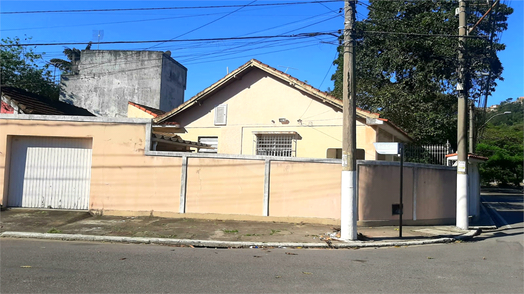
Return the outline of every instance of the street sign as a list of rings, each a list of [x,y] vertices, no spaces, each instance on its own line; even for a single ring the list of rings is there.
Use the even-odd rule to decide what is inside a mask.
[[[390,155],[398,155],[401,153],[402,143],[394,142],[375,142],[377,143],[373,143],[375,147],[377,153],[381,154]]]
[[[404,148],[403,143],[393,142],[378,142],[374,143],[375,148],[377,153],[381,154],[390,155],[398,155],[400,158],[400,187],[399,208],[399,237],[402,238],[402,227],[403,205],[403,174],[404,152]]]

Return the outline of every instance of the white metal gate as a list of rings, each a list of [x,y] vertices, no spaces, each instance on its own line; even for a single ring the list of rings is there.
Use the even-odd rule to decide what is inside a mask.
[[[77,209],[83,210],[88,209],[90,185],[92,152],[92,139],[76,138],[41,137],[32,137],[17,136],[12,137],[9,182],[8,206],[15,207],[42,208]]]

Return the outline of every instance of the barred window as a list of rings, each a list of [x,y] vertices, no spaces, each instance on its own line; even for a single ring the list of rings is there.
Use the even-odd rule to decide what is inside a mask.
[[[256,155],[276,156],[291,157],[296,157],[296,144],[297,134],[294,132],[288,132],[284,134],[280,133],[256,133]]]

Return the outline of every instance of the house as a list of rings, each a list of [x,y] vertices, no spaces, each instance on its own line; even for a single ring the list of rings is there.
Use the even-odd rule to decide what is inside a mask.
[[[85,109],[68,104],[63,102],[50,100],[50,99],[18,88],[7,86],[1,86],[1,102],[0,113],[5,114],[29,114],[52,115],[63,115],[86,116],[95,116]]]
[[[60,100],[86,109],[98,116],[111,117],[127,117],[127,102],[132,101],[162,110],[168,111],[183,103],[188,69],[170,57],[170,52],[154,51],[93,50],[85,50],[81,53],[79,62],[75,63],[75,68],[72,74],[62,75],[61,80],[62,90],[60,94]]]
[[[201,142],[195,142],[184,140],[177,134],[180,129],[180,125],[175,122],[167,122],[160,124],[152,125],[152,150],[157,151],[169,151],[188,152],[192,152],[192,148],[197,151],[201,148],[211,148],[211,146]],[[165,114],[165,112],[161,110],[129,101],[128,104],[128,118],[148,118],[150,119],[158,117],[160,115]]]
[[[217,148],[213,150],[200,149],[200,152],[215,152],[225,154],[260,155],[317,158],[341,158],[342,126],[342,101],[303,82],[285,73],[253,59],[243,65],[173,110],[153,118],[153,124],[162,124],[168,122],[178,122],[183,137],[188,140],[209,144]],[[357,109],[357,159],[374,160],[394,159],[375,153],[373,142],[408,142],[413,141],[405,132],[391,122],[375,113]]]

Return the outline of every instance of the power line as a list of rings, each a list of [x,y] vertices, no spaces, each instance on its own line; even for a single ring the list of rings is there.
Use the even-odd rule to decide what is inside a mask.
[[[286,47],[289,46],[300,44],[305,47],[316,46],[320,43],[317,40],[309,38],[304,41],[295,41],[298,39],[292,39],[293,43],[288,43],[289,39],[277,40],[274,44],[268,45],[267,44],[275,41],[267,41],[262,45],[255,47],[240,49],[233,52],[229,52],[220,54],[211,53],[207,54],[193,54],[182,56],[177,56],[176,59],[185,64],[191,63],[193,61],[202,61],[209,60],[210,62],[214,61],[218,58],[224,57],[233,58],[238,58],[240,53],[245,53],[249,51],[251,55],[262,55],[271,52],[271,53],[289,51],[290,49]],[[255,53],[254,51],[271,48],[273,47],[279,47],[279,50],[275,51],[271,51],[259,53]],[[309,45],[305,45],[313,42],[313,44]],[[286,44],[281,44],[286,41]],[[221,59],[219,60],[228,60],[226,59]],[[302,38],[297,40],[303,40]]]
[[[182,18],[200,17],[220,14],[224,13],[210,13],[208,14],[201,14],[189,15],[175,16],[159,18],[147,19],[131,20],[125,21],[107,22],[101,23],[81,24],[77,24],[59,25],[44,27],[33,27],[23,28],[5,29],[1,29],[0,31],[17,31],[24,30],[47,29],[53,28],[72,27],[80,27],[85,26],[102,25],[106,25],[128,23],[142,22],[153,21],[166,20]]]
[[[36,11],[20,11],[0,12],[0,14],[23,14],[46,13],[67,13],[90,12],[99,12],[122,11],[135,11],[158,10],[171,10],[194,9],[207,9],[226,8],[230,8],[241,7],[245,5],[236,5],[226,5],[204,6],[197,6],[175,7],[167,7],[145,8],[129,8],[107,9],[95,9],[73,10],[58,10]],[[309,4],[315,4],[335,2],[342,2],[342,0],[321,0],[319,1],[291,2],[273,3],[265,3],[249,5],[253,7],[270,6],[298,5]]]
[[[96,43],[99,44],[131,44],[152,43],[156,43],[161,42],[165,43],[170,42],[203,42],[216,41],[239,40],[251,39],[278,38],[293,38],[314,37],[324,35],[331,35],[336,36],[335,34],[336,30],[331,32],[315,32],[285,35],[260,36],[242,37],[234,37],[212,38],[185,39],[179,40],[174,40],[170,39],[166,40],[150,40],[128,41],[108,41]],[[0,44],[0,47],[12,47],[21,46],[25,47],[30,46],[44,46],[67,45],[86,45],[90,42],[58,42],[56,43],[39,43],[17,44]]]
[[[314,46],[318,46],[317,42],[316,44],[306,45],[300,45],[295,47],[283,49],[274,50],[272,51],[268,51],[263,53],[253,54],[248,54],[241,56],[229,57],[221,59],[212,59],[209,61],[202,61],[200,60],[196,62],[184,62],[184,64],[189,65],[199,64],[204,63],[218,62],[220,61],[229,60],[248,57],[249,58],[256,58],[256,56],[267,55],[267,54],[284,52],[288,52],[292,50],[299,49],[301,49]]]
[[[227,14],[220,17],[204,24],[198,27],[179,35],[171,39],[171,40],[178,39],[178,38],[186,35],[200,29],[218,21],[230,15],[235,13],[244,8],[251,5],[252,4],[258,0],[254,0],[249,3],[244,5],[237,9],[228,13]],[[157,44],[149,47],[146,49],[150,49],[158,46],[166,42],[161,42]]]
[[[224,53],[225,51],[225,55],[229,54],[227,52],[232,50],[248,46],[254,44],[260,44],[260,41],[256,41],[258,42],[251,42],[246,44],[242,44],[234,47],[224,49],[214,53],[215,55],[219,53]],[[332,16],[330,17],[314,23],[303,26],[302,27],[287,31],[282,33],[283,34],[288,34],[295,31],[311,26],[321,23],[328,20],[336,18],[338,16]],[[224,54],[221,55],[224,56]]]

